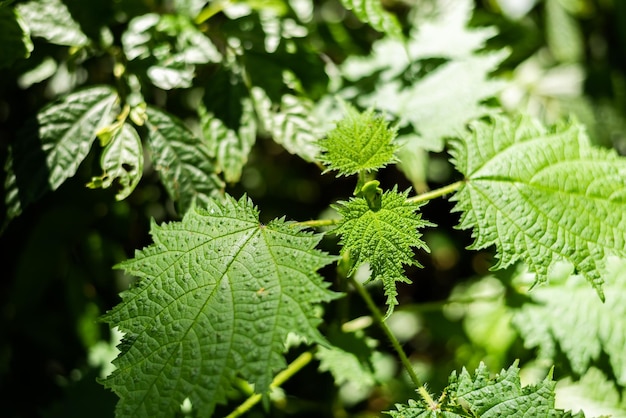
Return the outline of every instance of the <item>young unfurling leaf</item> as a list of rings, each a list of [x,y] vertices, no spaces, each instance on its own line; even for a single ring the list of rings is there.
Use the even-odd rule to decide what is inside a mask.
[[[322,151],[321,160],[327,167],[327,171],[339,171],[338,176],[356,174],[360,172],[370,172],[378,170],[395,161],[394,153],[397,148],[393,141],[396,136],[396,129],[388,127],[388,123],[381,115],[376,115],[371,109],[361,113],[350,105],[346,103],[346,116],[338,122],[336,128],[329,132],[326,137],[320,141],[320,147]]]
[[[361,264],[369,262],[372,272],[371,279],[379,279],[383,281],[388,307],[387,316],[391,314],[394,306],[398,304],[396,297],[396,281],[410,283],[404,272],[403,265],[421,265],[414,259],[413,248],[428,250],[428,246],[421,239],[421,234],[418,229],[435,225],[421,218],[421,214],[417,213],[422,204],[406,202],[408,191],[399,194],[395,188],[382,194],[379,210],[372,210],[368,201],[363,197],[352,198],[347,202],[340,202],[335,207],[343,218],[335,233],[341,236],[342,254],[348,253],[355,263],[350,274]],[[377,187],[377,182],[371,184]]]

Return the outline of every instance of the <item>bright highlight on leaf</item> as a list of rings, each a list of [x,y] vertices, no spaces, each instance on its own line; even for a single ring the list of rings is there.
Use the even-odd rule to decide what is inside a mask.
[[[466,176],[467,183],[452,199],[458,202],[454,210],[463,212],[459,227],[465,229],[472,228],[475,240],[471,249],[481,249],[495,244],[499,261],[494,268],[504,268],[519,259],[523,260],[537,276],[536,283],[547,282],[547,274],[556,261],[566,261],[588,280],[603,299],[601,274],[607,255],[626,255],[626,218],[624,214],[626,198],[626,159],[621,158],[611,151],[591,146],[582,126],[575,122],[566,123],[548,130],[532,119],[523,116],[514,120],[499,115],[488,123],[480,122],[473,124],[471,134],[454,144],[453,162],[458,170]]]
[[[425,243],[420,239],[421,235],[417,230],[434,224],[422,219],[420,214],[415,212],[423,205],[419,203],[406,203],[408,192],[399,193],[395,189],[385,192],[382,196],[379,210],[373,212],[365,198],[353,198],[347,202],[341,202],[334,206],[342,217],[342,221],[333,232],[341,236],[342,254],[348,253],[354,264],[349,274],[353,273],[360,264],[368,262],[372,271],[371,280],[378,279],[382,280],[388,305],[387,318],[392,312],[394,306],[398,304],[397,298],[396,282],[412,283],[404,274],[404,265],[422,266],[414,259],[413,248],[429,251]]]
[[[382,5],[381,0],[341,0],[342,4],[349,10],[350,10],[363,22],[368,23],[375,29],[380,32],[383,32],[395,38],[403,38],[402,28],[396,16],[385,10]]]
[[[210,416],[217,403],[224,402],[236,376],[240,376],[254,384],[258,394],[267,392],[274,373],[285,366],[283,355],[287,334],[293,332],[312,342],[323,343],[323,338],[316,329],[321,320],[315,314],[315,304],[334,299],[337,295],[329,290],[316,271],[335,259],[315,248],[322,236],[301,231],[297,226],[278,219],[265,226],[259,223],[257,210],[250,200],[227,197],[224,202],[210,201],[207,210],[195,209],[189,211],[181,222],[151,226],[154,244],[136,253],[136,257],[121,264],[122,268],[140,279],[137,285],[122,294],[123,301],[105,316],[105,320],[125,333],[120,355],[115,362],[117,370],[103,382],[120,396],[116,416],[133,417],[172,417],[185,399],[189,398],[194,408],[204,416]]]
[[[384,167],[390,163],[395,162],[394,154],[396,146],[393,142],[396,135],[396,129],[388,127],[388,122],[380,115],[375,115],[372,109],[366,111],[362,113],[346,103],[346,116],[336,124],[336,128],[327,133],[327,137],[320,140],[320,147],[322,151],[320,159],[328,167],[327,171],[335,170],[339,171],[338,176],[356,174],[360,172],[372,172]]]
[[[431,405],[422,399],[409,401],[407,405],[396,405],[397,411],[386,412],[394,418],[465,418],[470,417],[493,418],[508,417],[512,418],[533,417],[585,417],[582,412],[575,414],[556,409],[554,405],[555,401],[554,390],[556,383],[552,379],[551,373],[539,384],[522,387],[516,362],[507,370],[502,370],[499,374],[492,378],[486,366],[482,362],[477,369],[473,378],[464,367],[462,371],[457,377],[456,371],[452,373],[449,379],[449,384],[440,398]]]
[[[595,363],[601,361],[601,356],[606,355],[616,380],[621,385],[626,385],[626,261],[615,259],[608,261],[606,290],[608,294],[604,303],[597,298],[581,276],[570,276],[566,269],[561,277],[550,276],[550,285],[541,287],[528,294],[534,303],[524,304],[515,314],[513,321],[528,348],[539,348],[538,358],[554,360],[558,356],[557,347],[562,351],[569,361],[573,371],[582,375]]]

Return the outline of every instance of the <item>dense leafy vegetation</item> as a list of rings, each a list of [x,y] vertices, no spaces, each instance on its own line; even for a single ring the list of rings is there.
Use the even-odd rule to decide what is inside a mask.
[[[615,45],[626,47],[626,40],[615,29],[626,22],[622,3],[566,0],[521,1],[419,0],[410,3],[369,0],[169,1],[0,0],[0,133],[3,170],[2,230],[3,266],[0,357],[3,399],[29,399],[27,403],[8,402],[2,416],[84,417],[264,416],[369,417],[626,416],[624,277],[626,273],[626,135],[623,64],[613,56]]]

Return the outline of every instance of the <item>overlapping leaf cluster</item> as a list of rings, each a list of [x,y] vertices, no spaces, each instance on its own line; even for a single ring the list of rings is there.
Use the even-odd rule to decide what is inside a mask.
[[[582,418],[586,416],[581,412],[574,414],[555,408],[555,402],[554,389],[556,384],[552,379],[551,373],[541,382],[535,385],[522,387],[517,364],[513,365],[506,370],[502,370],[497,376],[491,377],[489,371],[482,362],[475,372],[474,377],[464,368],[458,376],[455,371],[450,376],[448,384],[439,400],[428,403],[424,399],[416,400],[409,400],[408,405],[397,405],[397,411],[389,411],[388,414],[395,418],[434,418],[443,417],[452,418],[475,417],[489,418],[504,417],[575,417]]]

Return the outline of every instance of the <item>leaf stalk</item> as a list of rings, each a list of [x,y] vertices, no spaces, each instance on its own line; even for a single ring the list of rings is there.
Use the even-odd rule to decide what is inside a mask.
[[[292,362],[289,365],[286,369],[277,374],[270,385],[270,390],[280,387],[283,384],[308,364],[313,358],[313,354],[308,351],[303,353]],[[243,415],[261,400],[263,395],[258,393],[255,393],[248,398],[225,418],[235,418]]]

